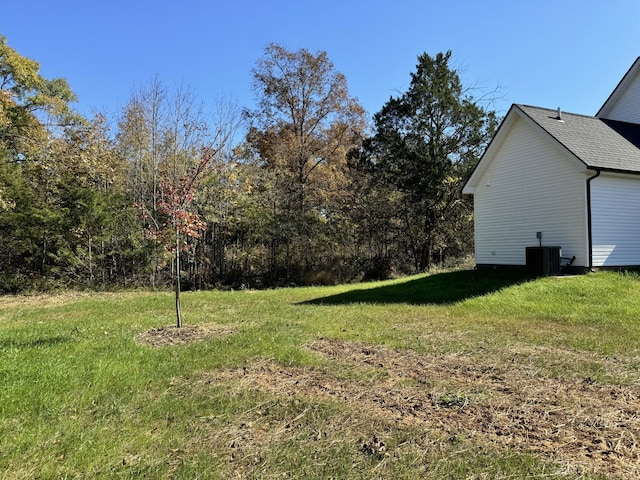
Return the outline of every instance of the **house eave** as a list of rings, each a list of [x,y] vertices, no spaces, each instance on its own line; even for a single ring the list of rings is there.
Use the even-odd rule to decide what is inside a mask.
[[[462,193],[472,195],[474,194],[479,181],[486,168],[487,160],[501,144],[506,136],[510,126],[514,120],[515,116],[517,115],[534,128],[541,132],[559,146],[581,165],[587,168],[591,168],[579,156],[546,130],[532,118],[517,104],[513,104],[502,122],[493,138],[462,189]]]
[[[605,167],[601,167],[594,165],[588,165],[586,169],[593,171],[599,171],[608,173],[612,173],[637,176],[640,175],[640,171],[632,170],[618,169]]]

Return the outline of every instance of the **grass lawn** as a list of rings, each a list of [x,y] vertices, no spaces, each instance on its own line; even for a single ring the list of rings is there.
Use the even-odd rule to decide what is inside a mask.
[[[261,479],[292,478],[326,479],[559,478],[583,479],[640,477],[640,298],[640,276],[607,272],[571,277],[525,280],[512,273],[489,271],[458,271],[360,285],[235,292],[191,292],[183,294],[184,330],[175,330],[172,293],[126,292],[0,298],[0,479],[107,478]]]

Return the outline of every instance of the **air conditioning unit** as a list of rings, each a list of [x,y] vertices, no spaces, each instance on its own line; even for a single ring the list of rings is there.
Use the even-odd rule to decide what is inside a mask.
[[[536,246],[534,247],[526,247],[526,267],[527,273],[538,276],[551,275],[556,275],[560,273],[560,269],[561,247],[557,246]]]

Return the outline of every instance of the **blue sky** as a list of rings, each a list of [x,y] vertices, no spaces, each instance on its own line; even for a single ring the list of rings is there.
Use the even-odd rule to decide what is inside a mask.
[[[478,85],[488,92],[500,86],[500,98],[493,107],[503,115],[514,102],[594,115],[640,53],[640,0],[535,0],[436,1],[404,0],[382,1],[325,0],[318,2],[279,0],[185,0],[170,2],[164,0],[56,1],[32,0],[28,2],[4,2],[0,12],[0,32],[18,52],[41,63],[41,73],[48,78],[65,77],[80,98],[76,108],[86,116],[98,111],[115,118],[136,88],[146,85],[155,75],[170,89],[187,84],[206,105],[218,96],[235,98],[244,107],[254,106],[251,71],[267,43],[276,42],[290,49],[325,50],[337,69],[346,76],[351,95],[356,96],[371,115],[379,110],[390,96],[406,90],[419,54],[451,50],[465,85]]]

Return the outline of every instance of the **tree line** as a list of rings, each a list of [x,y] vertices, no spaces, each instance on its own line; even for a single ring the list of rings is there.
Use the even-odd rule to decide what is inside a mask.
[[[325,52],[290,51],[277,44],[268,45],[252,70],[256,104],[248,109],[222,97],[206,106],[186,85],[170,90],[157,77],[133,93],[116,118],[108,119],[102,114],[86,119],[70,108],[76,98],[66,80],[42,78],[37,62],[20,55],[0,35],[0,293],[55,288],[167,287],[177,279],[179,288],[262,287],[295,284],[323,284],[382,278],[421,271],[468,255],[473,249],[472,205],[460,190],[497,127],[497,116],[463,86],[458,73],[451,65],[451,52],[420,55],[407,91],[390,98],[370,120],[356,98],[349,93],[345,76],[337,71]]]

